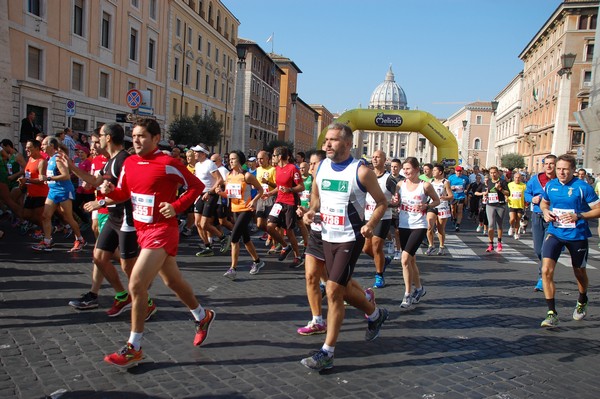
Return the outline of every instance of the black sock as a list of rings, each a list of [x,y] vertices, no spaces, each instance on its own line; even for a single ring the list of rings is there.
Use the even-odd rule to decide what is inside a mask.
[[[376,273],[376,275],[379,275],[377,276],[383,277],[383,273]]]
[[[579,293],[578,302],[582,304],[586,304],[588,301],[587,292],[583,293]]]
[[[501,243],[502,242],[502,238],[498,238],[498,242]]]
[[[555,299],[553,298],[551,299],[546,299],[547,304],[549,311],[553,311],[556,315],[557,313],[555,307]]]
[[[260,261],[260,257],[259,257],[255,260],[252,261],[255,263],[259,263]]]

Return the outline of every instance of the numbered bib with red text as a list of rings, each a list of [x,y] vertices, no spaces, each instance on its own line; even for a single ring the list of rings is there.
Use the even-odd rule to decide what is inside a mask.
[[[155,196],[153,195],[131,193],[131,199],[133,207],[133,219],[145,223],[153,223],[153,216],[155,201]]]

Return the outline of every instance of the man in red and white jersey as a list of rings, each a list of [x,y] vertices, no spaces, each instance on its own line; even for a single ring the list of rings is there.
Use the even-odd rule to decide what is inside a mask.
[[[206,338],[211,324],[215,317],[215,311],[202,308],[195,296],[192,287],[183,279],[176,262],[176,256],[179,240],[179,233],[176,215],[187,209],[204,190],[204,185],[180,162],[161,152],[158,147],[161,136],[160,126],[154,119],[140,118],[137,123],[132,134],[133,145],[136,153],[125,160],[117,188],[111,182],[105,182],[101,191],[117,202],[131,198],[133,206],[133,217],[141,250],[130,277],[129,290],[132,300],[132,327],[128,342],[122,349],[104,358],[106,362],[121,367],[129,367],[137,364],[142,359],[141,342],[148,305],[147,300],[149,287],[158,273],[166,284],[191,311],[196,321],[196,334],[193,345],[201,345]],[[177,190],[180,185],[187,190],[177,198]]]

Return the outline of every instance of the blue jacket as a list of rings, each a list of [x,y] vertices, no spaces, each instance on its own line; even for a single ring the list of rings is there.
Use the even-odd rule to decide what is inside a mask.
[[[543,195],[544,189],[541,184],[539,180],[539,175],[545,172],[542,172],[530,178],[526,185],[526,189],[524,195],[525,202],[527,202],[531,204],[530,208],[532,212],[538,213],[542,212],[538,204],[534,204],[532,201],[533,197],[539,196],[542,197]]]

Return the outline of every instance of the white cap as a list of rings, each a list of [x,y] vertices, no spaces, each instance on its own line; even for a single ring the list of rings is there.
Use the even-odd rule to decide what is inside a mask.
[[[196,152],[202,152],[208,155],[211,153],[209,151],[202,143],[191,148],[191,150],[195,151]]]

